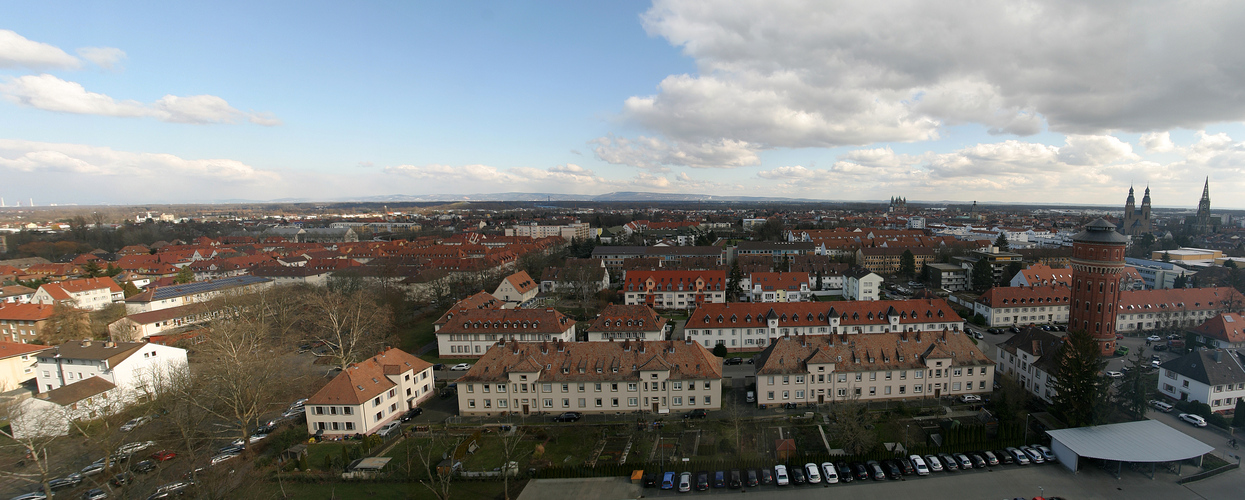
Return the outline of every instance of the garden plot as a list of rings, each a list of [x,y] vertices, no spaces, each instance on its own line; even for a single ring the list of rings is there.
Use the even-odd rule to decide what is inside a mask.
[[[596,464],[625,464],[631,451],[633,441],[631,436],[612,436],[604,439],[604,443],[596,460]]]

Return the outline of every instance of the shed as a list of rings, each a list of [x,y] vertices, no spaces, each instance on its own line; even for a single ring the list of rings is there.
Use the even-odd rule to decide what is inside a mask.
[[[1148,419],[1134,422],[1046,431],[1052,438],[1052,450],[1058,459],[1065,467],[1074,472],[1078,470],[1081,458],[1102,460],[1115,464],[1117,479],[1123,463],[1151,464],[1150,477],[1154,477],[1155,464],[1197,459],[1199,463],[1202,455],[1211,452],[1214,448],[1158,421]]]
[[[785,461],[795,455],[797,448],[793,439],[781,439],[775,440],[776,454],[779,461]]]

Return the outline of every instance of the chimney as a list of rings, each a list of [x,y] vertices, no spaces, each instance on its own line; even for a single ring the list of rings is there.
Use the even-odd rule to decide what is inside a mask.
[[[80,345],[83,347],[87,347],[91,346],[92,342],[88,339],[85,339],[81,341]]]
[[[1217,349],[1212,352],[1212,356],[1213,358],[1216,363],[1221,363],[1221,354],[1222,350],[1218,349]]]

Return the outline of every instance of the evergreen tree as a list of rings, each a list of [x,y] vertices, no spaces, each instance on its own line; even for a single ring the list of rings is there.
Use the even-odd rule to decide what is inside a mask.
[[[1103,417],[1101,413],[1102,403],[1107,397],[1107,385],[1100,372],[1106,363],[1100,358],[1098,344],[1086,330],[1074,329],[1068,333],[1058,355],[1054,386],[1057,396],[1052,407],[1053,412],[1070,427],[1079,427],[1096,424]]]
[[[1166,263],[1167,262],[1171,262],[1171,257],[1169,253],[1165,251],[1161,256],[1161,261]]]
[[[998,286],[1009,286],[1010,280],[1023,270],[1023,264],[1020,262],[1010,262],[1005,268],[1004,273],[1000,276]]]
[[[742,279],[742,274],[737,259],[732,264],[732,266],[728,277],[727,290],[727,302],[733,302],[738,301]]]
[[[1181,275],[1176,277],[1173,281],[1173,288],[1178,289],[1186,288],[1188,283],[1187,276]]]
[[[1234,414],[1232,424],[1235,427],[1245,427],[1245,399],[1238,400],[1234,410]]]
[[[1144,376],[1143,372],[1144,368],[1149,366],[1148,360],[1143,360],[1144,347],[1137,349],[1135,355],[1131,357],[1131,367],[1121,382],[1118,392],[1119,401],[1120,405],[1125,412],[1139,419],[1145,417],[1146,407],[1152,388]]]
[[[994,283],[992,266],[983,258],[973,264],[971,274],[971,283],[974,290],[983,292],[991,287]]]
[[[87,278],[97,278],[103,274],[101,269],[99,265],[93,261],[85,263],[82,269]]]
[[[905,249],[900,258],[899,274],[904,277],[910,278],[916,274],[916,263],[914,254],[909,249]]]
[[[1001,251],[1010,251],[1010,245],[1005,233],[1000,232],[999,235],[994,244]]]
[[[729,354],[728,349],[724,344],[716,344],[712,352],[716,357],[725,358]]]
[[[193,282],[195,280],[193,271],[188,267],[190,266],[186,266],[179,269],[175,277],[175,283],[181,284]]]

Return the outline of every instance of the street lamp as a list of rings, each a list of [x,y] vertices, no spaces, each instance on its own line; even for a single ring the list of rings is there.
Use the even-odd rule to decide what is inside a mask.
[[[1029,428],[1029,419],[1031,415],[1032,414],[1028,413],[1027,412],[1026,417],[1024,433],[1024,443],[1028,442],[1027,436]]]
[[[905,426],[905,430],[904,448],[905,455],[909,450],[908,446],[909,446],[908,438],[909,434],[908,433],[910,425],[911,424],[907,424]]]

